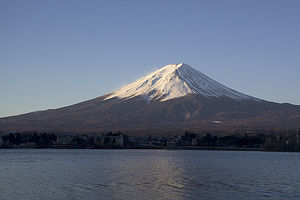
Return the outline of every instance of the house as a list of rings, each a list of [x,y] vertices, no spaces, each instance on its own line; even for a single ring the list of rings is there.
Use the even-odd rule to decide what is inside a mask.
[[[176,139],[174,138],[169,138],[167,141],[167,146],[176,146],[177,144]]]
[[[118,146],[123,147],[124,145],[124,137],[121,133],[120,135],[114,135],[110,136],[110,137],[112,144],[115,144],[113,145]]]
[[[94,145],[99,146],[104,146],[105,142],[104,144],[105,138],[105,136],[101,135],[103,136],[100,136],[94,137]]]
[[[193,138],[191,142],[192,147],[193,146],[197,146],[198,144],[198,138]]]
[[[74,138],[77,136],[71,135],[58,135],[56,141],[56,145],[61,146],[68,146],[73,144]]]
[[[94,145],[98,146],[102,146],[102,147],[106,146],[115,147],[124,147],[124,135],[122,133],[118,133],[114,134],[110,133],[106,135],[102,135],[100,136],[94,137]]]

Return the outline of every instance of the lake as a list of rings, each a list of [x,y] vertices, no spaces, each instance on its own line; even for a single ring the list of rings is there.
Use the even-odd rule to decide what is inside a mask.
[[[300,154],[284,152],[258,152],[186,150],[86,150],[77,150],[39,149],[34,150],[26,149],[1,149],[0,154],[0,200],[17,200],[21,199],[36,200],[46,199],[53,200],[104,200],[108,199],[125,200],[155,200],[206,199],[300,199]]]

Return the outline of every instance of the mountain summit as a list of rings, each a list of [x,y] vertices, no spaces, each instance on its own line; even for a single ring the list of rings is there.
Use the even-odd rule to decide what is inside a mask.
[[[205,97],[228,97],[237,100],[258,100],[250,96],[240,93],[229,88],[217,82],[198,71],[187,65],[183,63],[178,64],[173,64],[167,65],[160,69],[128,85],[127,85],[116,91],[106,98],[106,100],[114,97],[121,98],[132,98],[138,96],[143,96],[145,100],[149,102],[153,99],[157,99],[161,101],[164,101],[184,96],[188,94],[197,94],[201,95]]]
[[[209,132],[219,133],[223,134],[228,132],[282,129],[293,128],[299,128],[300,120],[300,106],[288,104],[280,104],[262,100],[240,93],[225,86],[213,80],[200,72],[185,64],[176,64],[168,65],[114,92],[83,102],[73,105],[61,108],[35,112],[11,117],[0,118],[0,130],[5,132],[18,131],[39,131],[63,133],[89,133],[113,131],[122,131],[129,135],[141,136],[150,134],[154,136],[180,135],[185,131],[192,131],[196,133]]]

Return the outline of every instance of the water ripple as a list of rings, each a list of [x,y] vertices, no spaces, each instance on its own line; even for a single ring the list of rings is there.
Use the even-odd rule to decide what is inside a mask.
[[[0,150],[0,200],[32,199],[31,200],[45,199],[64,200],[83,199],[87,200],[106,199],[134,200],[141,199],[154,200],[217,199],[300,199],[300,154],[290,153],[244,152],[214,151],[185,151],[141,150]]]

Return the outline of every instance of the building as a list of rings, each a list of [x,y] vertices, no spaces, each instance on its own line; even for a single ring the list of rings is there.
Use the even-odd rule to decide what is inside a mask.
[[[101,135],[103,136],[100,136],[94,137],[94,145],[99,146],[104,146],[105,142],[104,143],[105,139],[105,136]]]
[[[124,135],[121,133],[114,134],[110,133],[110,134],[98,136],[94,137],[94,144],[95,146],[106,147],[124,147]]]
[[[193,138],[191,142],[192,147],[193,146],[197,146],[198,144],[198,138]]]
[[[58,135],[56,141],[56,145],[61,146],[67,146],[72,145],[76,136],[72,135]]]

